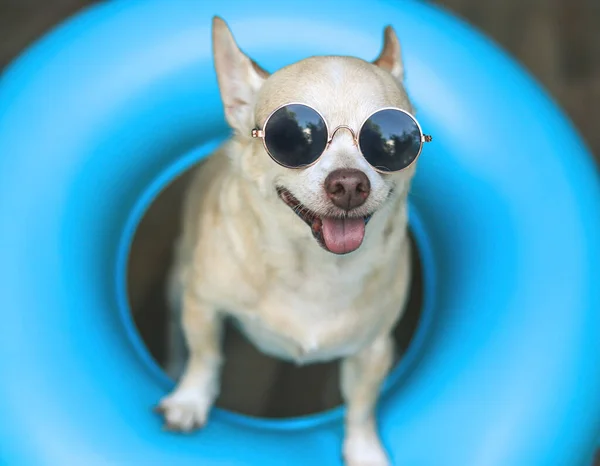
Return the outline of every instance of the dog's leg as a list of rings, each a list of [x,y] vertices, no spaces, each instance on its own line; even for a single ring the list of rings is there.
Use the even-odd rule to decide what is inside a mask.
[[[167,311],[167,319],[166,336],[164,368],[167,373],[173,380],[177,380],[182,376],[185,366],[187,355],[187,348],[185,342],[185,337],[182,327],[182,316],[184,281],[185,274],[182,272],[183,268],[182,262],[179,258],[180,254],[176,254],[176,258],[168,274],[166,291]],[[179,240],[176,245],[176,252],[179,253]]]
[[[168,311],[166,348],[165,365],[165,370],[169,377],[175,380],[179,379],[182,375],[185,368],[186,357],[187,351],[186,352],[185,338],[181,326],[181,313],[180,309],[173,308]]]
[[[341,367],[341,389],[347,408],[345,425],[346,429],[343,448],[344,459],[347,466],[389,466],[389,461],[378,436],[375,414],[375,407],[380,391],[380,387],[391,366],[393,358],[393,341],[390,335],[382,335],[358,353],[343,360]]]
[[[165,420],[165,428],[178,431],[188,431],[203,426],[206,421],[209,412],[218,394],[221,363],[222,363],[221,334],[223,325],[221,316],[216,313],[213,307],[200,300],[194,292],[193,287],[187,286],[184,291],[182,303],[182,310],[183,328],[189,352],[189,356],[182,377],[173,392],[161,400],[157,410],[163,413]]]

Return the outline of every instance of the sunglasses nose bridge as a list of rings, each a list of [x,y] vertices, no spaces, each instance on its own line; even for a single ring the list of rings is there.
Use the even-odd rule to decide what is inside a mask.
[[[344,129],[348,130],[351,134],[354,143],[356,144],[357,139],[355,131],[350,127],[347,125],[339,125],[333,130],[329,139],[328,143],[330,143],[333,139],[335,135],[340,129]]]

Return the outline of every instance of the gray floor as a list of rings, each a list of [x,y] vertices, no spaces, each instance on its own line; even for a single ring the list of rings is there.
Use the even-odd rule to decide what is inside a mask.
[[[435,2],[453,11],[488,34],[522,63],[552,95],[572,119],[597,158],[600,153],[600,46],[600,0],[441,0]],[[281,416],[311,411],[335,404],[340,400],[334,385],[336,367],[321,366],[300,370],[265,359],[239,338],[232,337],[228,346],[231,354],[244,355],[231,364],[225,375],[224,386],[246,386],[245,395],[235,391],[226,393],[219,402],[232,409],[257,414]],[[130,268],[130,304],[144,316],[138,319],[140,330],[148,341],[152,352],[159,360],[162,353],[162,324],[164,313],[160,291],[165,267],[169,260],[176,222],[169,221],[178,215],[175,206],[180,198],[183,182],[173,186],[162,196],[143,221],[134,246]],[[91,2],[82,0],[0,0],[0,70],[28,44],[57,22]],[[413,298],[412,310],[406,323],[399,331],[398,339],[404,347],[418,318],[419,292],[416,288]],[[267,393],[255,384],[257,371],[271,381],[271,391]]]

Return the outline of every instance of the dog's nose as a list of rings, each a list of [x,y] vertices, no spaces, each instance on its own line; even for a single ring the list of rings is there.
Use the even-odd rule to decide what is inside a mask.
[[[359,170],[353,169],[339,169],[330,173],[325,180],[325,190],[334,205],[345,210],[349,210],[358,207],[364,203],[369,195],[370,191],[370,183],[366,174]]]

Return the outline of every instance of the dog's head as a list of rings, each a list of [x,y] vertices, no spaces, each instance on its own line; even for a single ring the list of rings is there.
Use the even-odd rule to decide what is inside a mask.
[[[399,42],[393,29],[388,26],[384,32],[384,44],[379,57],[372,63],[356,58],[332,56],[308,58],[281,69],[271,75],[240,50],[225,22],[219,18],[213,18],[213,48],[216,72],[227,121],[235,132],[233,143],[238,144],[234,161],[249,179],[256,183],[266,198],[277,199],[278,208],[294,210],[301,220],[296,221],[303,234],[312,234],[320,246],[333,253],[344,254],[355,250],[362,244],[366,226],[373,215],[390,215],[393,211],[383,206],[406,196],[415,168],[414,163],[402,171],[383,174],[368,163],[356,143],[357,132],[367,117],[380,109],[394,107],[412,113],[413,109],[403,85],[403,67]],[[251,136],[253,129],[262,128],[265,121],[277,108],[290,103],[302,103],[318,111],[329,128],[329,143],[315,163],[299,169],[286,168],[272,160],[261,140]]]

